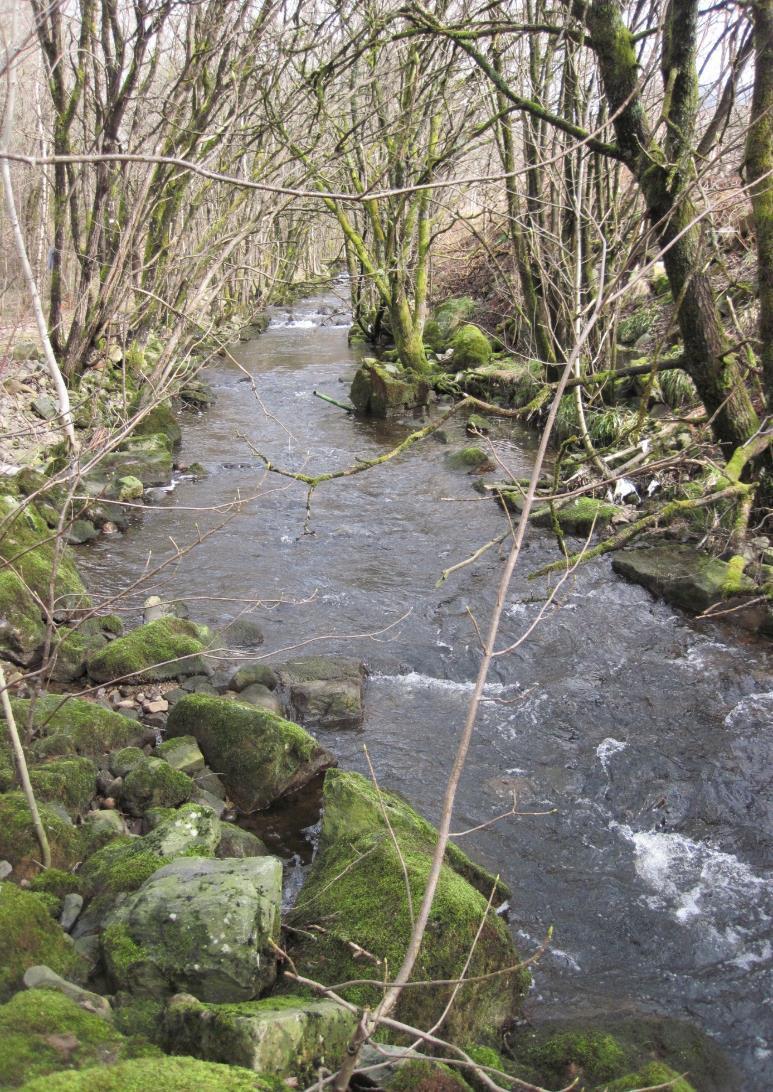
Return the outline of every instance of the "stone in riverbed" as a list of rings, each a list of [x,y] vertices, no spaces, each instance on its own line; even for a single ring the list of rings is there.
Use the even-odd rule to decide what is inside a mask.
[[[274,670],[266,664],[259,662],[254,663],[244,663],[234,672],[229,681],[229,688],[239,693],[250,685],[261,685],[270,690],[275,690],[278,684],[278,679]]]
[[[293,1078],[303,1086],[314,1080],[321,1066],[333,1071],[340,1065],[356,1023],[356,1016],[333,1001],[284,996],[236,1005],[202,1005],[193,996],[179,995],[171,1000],[165,1015],[166,1038],[169,1043],[202,1058],[243,1066],[269,1077]]]
[[[120,792],[122,806],[130,815],[141,816],[149,807],[172,807],[185,802],[190,799],[194,786],[190,777],[161,758],[145,757],[133,766],[123,781]]]
[[[276,693],[265,686],[256,683],[246,687],[239,693],[238,698],[240,701],[263,708],[278,715],[282,714],[282,708],[281,703]]]
[[[270,712],[235,700],[198,694],[190,695],[176,704],[169,715],[167,733],[169,738],[191,735],[195,737],[209,765],[221,776],[230,796],[241,812],[248,813],[265,809],[274,801],[301,788],[323,770],[335,764],[335,758],[301,727]]]
[[[128,677],[134,682],[153,682],[202,673],[205,666],[202,656],[204,649],[197,625],[183,619],[165,617],[140,627],[117,639],[88,659],[87,663],[89,675],[96,681],[103,682]]]
[[[701,613],[713,605],[721,603],[727,598],[726,588],[730,571],[726,563],[685,545],[672,544],[633,549],[616,554],[612,563],[613,571],[631,581],[641,584],[655,595],[661,597],[671,604],[691,613]],[[738,587],[732,590],[742,594],[754,593],[755,585],[748,578],[742,577]]]
[[[359,660],[343,657],[328,658],[315,656],[298,658],[276,667],[282,686],[289,695],[292,711],[300,723],[310,726],[327,728],[358,727],[362,722],[363,714],[362,693],[364,666]]]
[[[395,794],[377,790],[361,775],[331,771],[325,777],[323,824],[318,853],[289,921],[302,930],[324,919],[326,931],[310,941],[301,933],[293,934],[292,958],[301,974],[322,982],[341,982],[364,976],[351,946],[354,942],[390,968],[399,965],[412,927],[406,894],[404,867],[410,883],[414,907],[422,897],[437,834],[428,823]],[[496,1035],[497,1029],[514,1015],[530,976],[516,967],[519,960],[506,925],[486,902],[493,891],[495,905],[507,892],[456,848],[447,855],[414,977],[423,981],[452,980],[462,973],[469,952],[473,953],[466,973],[472,981],[462,987],[443,1024],[447,1037],[458,1042],[488,1042]],[[435,986],[406,989],[397,1005],[396,1017],[413,1026],[428,1027],[440,1018],[450,997],[450,987]],[[356,1005],[373,1005],[379,992],[368,986],[356,986],[340,991]],[[384,809],[389,817],[390,828],[385,824]],[[399,856],[392,838],[401,846]]]
[[[350,397],[358,413],[380,418],[386,418],[402,412],[407,408],[427,405],[431,389],[428,382],[401,371],[395,365],[384,365],[371,358],[365,358],[355,375],[351,386]]]
[[[192,777],[205,768],[205,759],[194,737],[190,736],[182,736],[167,740],[156,746],[156,755],[161,758],[175,769],[187,774]]]
[[[187,991],[207,1002],[239,1002],[252,999],[271,986],[276,978],[276,955],[272,945],[278,941],[282,876],[281,862],[273,857],[215,860],[185,856],[158,870],[108,917],[102,940],[106,965],[114,987],[143,995],[160,996],[177,991]]]

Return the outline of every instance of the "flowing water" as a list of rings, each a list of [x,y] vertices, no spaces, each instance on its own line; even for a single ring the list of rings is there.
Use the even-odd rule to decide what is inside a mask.
[[[511,817],[460,838],[458,843],[512,885],[511,923],[523,952],[539,944],[553,924],[554,944],[538,965],[526,1008],[531,1017],[634,1006],[690,1018],[711,1033],[744,1068],[749,1092],[773,1087],[770,1016],[771,938],[769,735],[773,709],[770,654],[764,646],[713,627],[702,628],[613,575],[607,559],[582,568],[529,639],[495,661],[460,792],[454,830],[475,828],[509,809],[515,792],[519,811],[551,814]],[[448,447],[432,438],[376,469],[319,486],[304,535],[305,487],[290,479],[266,474],[256,450],[281,467],[313,473],[347,467],[394,447],[417,423],[358,420],[313,395],[314,388],[345,401],[356,361],[347,344],[342,304],[332,293],[277,312],[266,334],[235,349],[241,368],[224,360],[207,371],[218,401],[205,416],[185,415],[182,461],[203,463],[210,475],[199,483],[181,481],[128,534],[103,539],[82,556],[91,589],[109,596],[200,536],[201,544],[135,590],[135,606],[151,593],[183,596],[197,619],[222,622],[259,600],[254,615],[266,633],[265,651],[283,659],[289,649],[360,656],[369,666],[364,730],[319,733],[345,767],[367,771],[364,743],[382,785],[399,790],[434,821],[479,660],[475,623],[484,626],[493,601],[500,557],[495,548],[436,587],[441,572],[502,531],[504,518],[493,502],[478,497],[467,474],[448,468]],[[556,555],[549,533],[532,529],[507,600],[500,644],[507,647],[520,637],[544,604],[545,582],[528,580],[528,573]],[[498,459],[517,474],[528,472],[534,443],[532,435],[503,424],[495,444]],[[452,448],[466,443],[461,423],[446,428]],[[238,512],[207,510],[241,500]]]

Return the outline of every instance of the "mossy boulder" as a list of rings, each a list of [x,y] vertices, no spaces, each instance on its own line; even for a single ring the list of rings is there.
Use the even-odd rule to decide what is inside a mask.
[[[240,859],[247,857],[269,855],[269,851],[264,842],[254,834],[241,828],[235,824],[221,820],[222,835],[216,851],[216,856],[221,859],[228,858]]]
[[[182,736],[164,741],[156,747],[156,755],[175,769],[192,776],[205,768],[205,759],[195,739],[191,736]]]
[[[128,677],[138,683],[160,681],[204,672],[205,664],[202,656],[204,648],[198,627],[188,620],[170,617],[164,617],[140,627],[117,639],[88,659],[88,673],[95,681],[105,682]]]
[[[24,1085],[21,1092],[147,1092],[151,1089],[155,1092],[282,1092],[282,1086],[253,1072],[233,1066],[211,1063],[186,1057],[163,1057],[159,1058],[139,1058],[123,1062],[109,1067],[89,1068],[79,1072],[54,1074]]]
[[[555,509],[555,518],[562,531],[571,535],[586,536],[594,529],[600,530],[609,524],[615,516],[620,515],[622,510],[615,504],[589,497],[582,497],[569,504]],[[554,515],[548,506],[540,506],[532,512],[531,521],[534,526],[548,528],[552,526]]]
[[[70,549],[66,546],[59,555],[55,546],[55,536],[34,504],[21,505],[17,499],[7,494],[0,495],[0,651],[14,662],[26,666],[34,663],[45,632],[44,623],[45,612],[40,604],[49,604],[52,571],[56,572],[53,612],[55,620],[67,619],[89,604],[87,593],[73,561]]]
[[[429,402],[430,387],[427,381],[418,378],[400,370],[396,365],[384,364],[367,357],[361,364],[354,377],[350,392],[350,398],[358,413],[379,418],[385,418],[401,413],[406,409],[425,405]]]
[[[282,685],[289,697],[292,713],[302,725],[331,728],[360,726],[363,718],[363,689],[364,667],[359,660],[343,657],[330,658],[310,656],[301,657],[278,666],[276,670]]]
[[[120,797],[122,806],[130,815],[141,816],[149,807],[172,807],[187,802],[193,793],[194,787],[193,781],[188,775],[172,766],[162,758],[143,756],[142,760],[133,765],[124,778]]]
[[[44,964],[65,977],[78,976],[82,969],[81,961],[69,938],[48,912],[42,896],[26,891],[4,880],[0,885],[0,1000],[4,1000],[21,987],[24,973],[29,967]]]
[[[31,746],[32,754],[39,759],[51,756],[85,756],[101,762],[104,756],[118,749],[141,741],[146,731],[142,726],[93,702],[50,694],[42,696],[34,700],[14,699],[12,705],[17,724],[24,729],[31,729],[35,737]]]
[[[181,428],[169,401],[164,401],[158,403],[144,415],[142,419],[135,427],[133,431],[133,436],[151,436],[157,434],[165,435],[173,449],[181,444],[182,436]],[[137,412],[136,406],[132,412]]]
[[[377,791],[360,775],[332,771],[326,775],[322,830],[318,854],[290,919],[293,926],[305,929],[324,921],[324,930],[312,942],[299,933],[290,953],[301,974],[323,982],[336,983],[363,977],[361,966],[351,945],[363,947],[391,974],[401,963],[411,931],[411,918],[406,892],[406,872],[414,908],[420,903],[430,868],[432,848],[437,838],[430,825],[394,794]],[[487,904],[487,898],[496,887],[493,879],[483,896],[461,872],[473,876],[477,870],[466,858],[453,856],[443,866],[427,930],[413,978],[424,981],[457,979],[470,952],[474,948],[466,974],[471,978],[503,972],[462,986],[444,1022],[445,1035],[458,1042],[491,1041],[502,1024],[512,1017],[530,977],[517,967],[518,959],[507,927]],[[428,1027],[440,1018],[451,994],[451,987],[436,985],[405,990],[397,1006],[397,1018],[414,1026]],[[381,993],[376,987],[357,985],[341,991],[355,1004],[373,1006]],[[383,817],[382,804],[389,817],[391,832]]]
[[[487,465],[490,461],[489,455],[481,448],[477,446],[469,446],[454,452],[448,454],[447,461],[449,466],[455,469],[460,469],[473,470]]]
[[[230,689],[239,692],[252,685],[262,685],[271,690],[277,689],[278,681],[277,674],[272,668],[261,662],[242,664],[234,673],[229,682]]]
[[[159,868],[180,856],[193,855],[200,857],[213,856],[221,838],[221,824],[210,808],[187,803],[172,813],[147,834],[139,838],[123,837],[113,841],[96,852],[84,863],[81,872],[83,891],[90,898],[101,898],[103,906],[109,906],[118,895],[136,890]]]
[[[49,1088],[50,1075],[62,1070],[76,1071],[82,1067],[105,1066],[130,1057],[138,1050],[138,1044],[132,1044],[107,1021],[88,1011],[58,992],[36,989],[17,994],[0,1008],[0,1088],[26,1087],[25,1082],[32,1082],[40,1088]]]
[[[446,349],[455,331],[469,320],[476,308],[476,302],[469,297],[452,297],[439,305],[425,325],[424,336],[425,344],[435,352],[441,352]]]
[[[665,1087],[671,1092],[700,1092],[695,1086],[670,1067],[658,1062],[651,1062],[634,1073],[630,1073],[613,1081],[604,1083],[604,1092],[629,1092],[633,1089]]]
[[[190,996],[181,995],[171,1000],[164,1019],[168,1044],[203,1058],[242,1066],[272,1077],[293,1078],[305,1085],[313,1081],[321,1065],[332,1071],[340,1065],[356,1023],[355,1016],[331,1000],[310,1000],[292,996],[276,997],[234,1005],[203,1005]]]
[[[0,860],[7,860],[12,864],[14,879],[24,879],[36,875],[40,868],[41,852],[28,806],[22,793],[14,791],[0,795]],[[67,870],[80,859],[82,845],[79,829],[45,803],[39,803],[39,810],[42,823],[47,835],[54,867]]]
[[[107,644],[107,638],[100,633],[88,634],[75,629],[60,629],[53,644],[51,664],[49,670],[49,678],[56,682],[66,683],[82,678],[86,673],[87,659]]]
[[[383,1086],[391,1092],[470,1092],[470,1086],[460,1075],[445,1064],[422,1058],[423,1059],[410,1059],[398,1068],[394,1076],[383,1082]]]
[[[281,861],[269,856],[227,861],[185,856],[161,868],[109,915],[101,939],[106,968],[114,986],[132,993],[160,997],[182,990],[208,1002],[242,1002],[256,997],[272,985],[276,976],[275,945],[278,939],[282,880]]]
[[[266,710],[237,701],[203,694],[191,694],[178,702],[168,716],[167,731],[169,737],[194,736],[209,766],[219,772],[236,806],[245,813],[263,810],[276,800],[301,788],[322,771],[335,764],[335,758],[301,727]]]
[[[165,432],[155,432],[144,435],[133,435],[121,444],[119,448],[106,454],[100,462],[99,467],[89,478],[95,483],[113,481],[129,476],[139,479],[145,487],[165,485],[171,479],[173,466],[172,451],[172,444]]]
[[[615,572],[631,581],[641,584],[654,594],[669,603],[691,613],[700,613],[728,598],[729,593],[745,595],[754,594],[755,584],[745,576],[731,582],[732,570],[729,564],[686,545],[668,544],[650,548],[645,547],[628,550],[615,555],[612,564]]]
[[[459,328],[451,338],[450,345],[453,350],[452,361],[453,368],[475,368],[485,366],[489,361],[492,354],[492,346],[485,334],[476,326],[468,324]]]
[[[508,1037],[510,1053],[517,1063],[515,1073],[519,1078],[548,1087],[561,1087],[575,1079],[578,1092],[614,1089],[619,1092],[650,1086],[683,1074],[684,1085],[676,1085],[680,1092],[739,1092],[741,1085],[738,1076],[715,1043],[688,1022],[645,1015],[619,1017],[615,1014],[593,1022],[553,1021],[536,1028],[520,1028]],[[669,1073],[660,1081],[651,1081],[644,1076],[648,1073]]]
[[[80,815],[86,811],[96,792],[97,767],[89,758],[82,757],[53,759],[30,769],[30,779],[37,798],[44,801],[61,803],[72,815]]]

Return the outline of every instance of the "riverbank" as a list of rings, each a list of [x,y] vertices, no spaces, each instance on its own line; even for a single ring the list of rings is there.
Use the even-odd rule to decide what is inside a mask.
[[[531,830],[513,840],[513,824],[478,835],[476,847],[490,865],[512,876],[516,921],[536,938],[562,901],[577,905],[577,922],[561,920],[556,950],[544,962],[570,972],[568,993],[575,994],[569,960],[581,965],[584,983],[604,981],[575,931],[582,919],[589,938],[596,933],[617,878],[599,886],[588,906],[587,877],[597,872],[596,846],[584,846],[581,832],[599,806],[617,816],[618,827],[604,835],[607,860],[629,869],[635,852],[638,885],[664,847],[670,847],[669,882],[676,886],[663,905],[625,910],[643,915],[635,930],[648,935],[658,917],[677,994],[692,973],[675,958],[677,932],[667,921],[705,865],[714,876],[755,856],[754,823],[736,828],[732,850],[728,822],[721,854],[703,845],[700,823],[709,802],[691,797],[692,772],[660,779],[669,798],[651,817],[667,816],[668,826],[643,831],[635,821],[654,783],[643,768],[673,743],[675,761],[684,740],[658,738],[679,707],[681,687],[691,678],[690,717],[707,735],[736,698],[738,713],[722,731],[738,739],[745,730],[738,694],[762,696],[763,673],[755,677],[754,657],[737,656],[711,638],[670,624],[670,665],[657,638],[669,613],[635,589],[610,583],[604,571],[583,575],[568,606],[586,605],[585,628],[602,635],[608,608],[628,610],[626,647],[574,647],[564,624],[572,610],[549,622],[536,648],[518,654],[515,671],[502,665],[489,696],[510,700],[538,679],[537,689],[512,706],[491,703],[484,711],[468,784],[463,790],[459,820],[465,829],[507,807],[508,793],[516,787],[523,808],[545,808],[544,798],[563,805],[564,815],[528,823]],[[312,509],[314,536],[303,535],[303,488],[279,492],[271,482],[252,505],[246,505],[202,559],[180,560],[164,587],[149,584],[133,594],[132,609],[137,611],[150,590],[189,600],[202,621],[216,621],[261,601],[261,627],[278,663],[285,648],[312,634],[376,631],[412,603],[415,615],[390,644],[338,639],[337,646],[364,645],[372,671],[365,683],[365,733],[379,776],[432,814],[443,773],[439,755],[448,754],[475,658],[474,643],[458,603],[469,597],[479,611],[485,610],[487,588],[471,571],[453,588],[431,592],[439,567],[437,541],[458,557],[470,546],[470,522],[480,534],[502,523],[494,505],[477,508],[464,473],[448,466],[447,449],[466,444],[461,426],[449,445],[435,444],[427,456],[398,468],[390,489],[401,510],[376,505],[381,487],[361,474],[356,490],[318,492]],[[242,432],[278,458],[304,466],[312,437],[316,463],[346,465],[354,452],[381,451],[412,426],[396,422],[380,425],[351,422],[351,442],[343,434],[340,411],[324,409],[309,393],[313,385],[329,390],[354,367],[342,348],[342,331],[319,329],[302,309],[262,341],[240,348],[240,363],[261,379],[261,392],[282,429],[245,396],[244,374],[227,363],[213,380],[222,416],[192,419],[180,453],[183,461],[201,461],[209,473],[199,484],[183,482],[125,536],[100,539],[85,564],[93,588],[103,573],[106,600],[115,583],[140,575],[148,548],[158,557],[171,532],[179,536],[181,521],[205,527],[202,509],[231,495],[253,495],[259,462],[236,436]],[[330,725],[314,731],[344,765],[363,766],[359,740],[350,730]],[[642,726],[640,706],[630,706],[643,661],[667,692]],[[517,585],[507,628],[516,632],[539,606],[530,587]],[[712,907],[712,927],[720,929],[738,910],[729,903]],[[695,938],[705,927],[705,907],[679,927]],[[509,440],[497,441],[504,458],[529,460]],[[543,887],[546,837],[555,889]],[[691,871],[675,874],[681,851],[693,853]],[[611,945],[610,964],[619,959],[627,940],[621,935]],[[651,952],[653,983],[662,975],[663,959]],[[620,781],[621,764],[635,761],[636,774]],[[304,359],[299,339],[314,334]],[[713,663],[721,673],[717,679],[702,677]],[[537,967],[542,993],[551,977]],[[750,953],[753,940],[747,935],[738,954]],[[732,969],[724,966],[725,985],[732,989]],[[606,696],[603,712],[596,701],[599,689]],[[458,516],[474,510],[474,521]],[[603,828],[593,826],[596,844]]]

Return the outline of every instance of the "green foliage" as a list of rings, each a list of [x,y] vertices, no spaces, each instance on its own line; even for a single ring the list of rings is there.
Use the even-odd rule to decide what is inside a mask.
[[[694,405],[698,400],[698,395],[693,381],[687,373],[680,369],[671,369],[658,373],[659,386],[666,404],[675,409],[686,406]]]
[[[618,326],[618,341],[623,345],[634,345],[642,336],[649,333],[659,312],[658,305],[650,303],[640,307],[621,321]]]
[[[600,412],[588,412],[586,421],[589,435],[594,444],[604,446],[611,446],[619,442],[635,427],[638,421],[638,414],[622,407],[611,406]]]
[[[555,421],[554,434],[557,441],[561,442],[579,434],[580,425],[575,398],[572,394],[567,394],[561,399]]]

